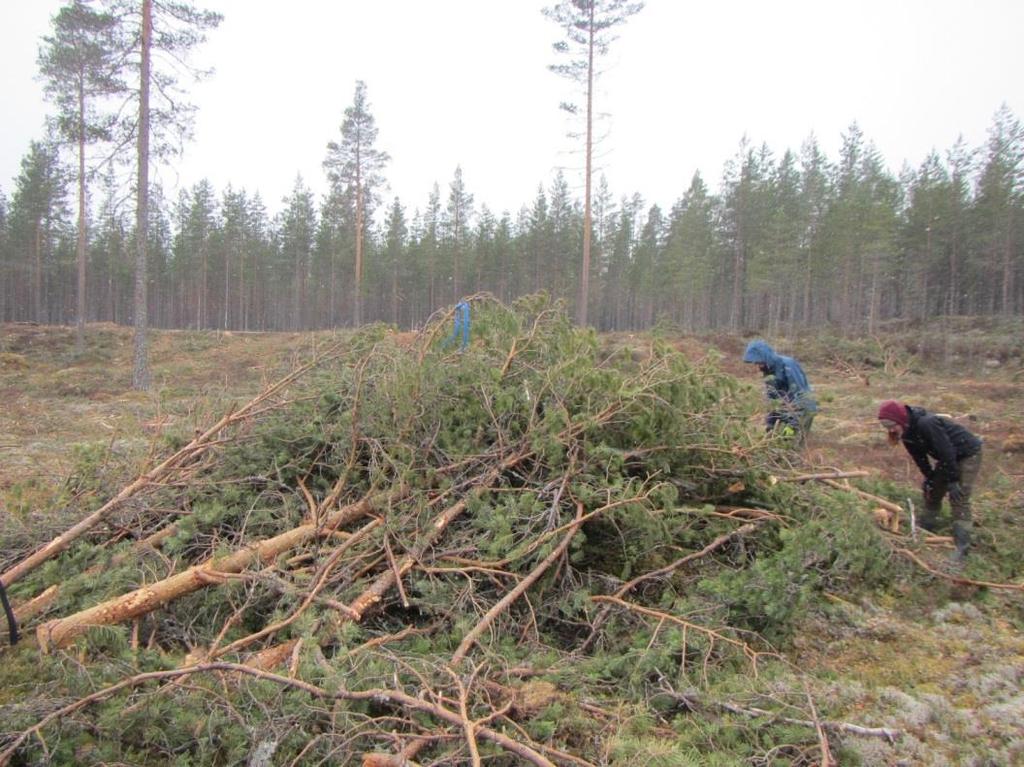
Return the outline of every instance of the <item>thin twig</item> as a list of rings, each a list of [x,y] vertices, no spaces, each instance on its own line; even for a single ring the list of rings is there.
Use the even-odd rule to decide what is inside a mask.
[[[432,703],[399,690],[381,688],[353,691],[342,689],[331,691],[302,680],[283,676],[241,664],[222,662],[212,662],[179,669],[143,673],[128,678],[86,696],[45,716],[33,726],[19,733],[0,754],[0,767],[5,767],[28,737],[40,733],[44,727],[96,702],[103,700],[122,690],[136,687],[151,681],[162,681],[175,679],[193,674],[216,672],[235,673],[274,683],[284,687],[302,691],[319,698],[330,700],[371,701],[378,703],[391,703],[432,716],[455,726],[462,726],[463,717],[439,703]],[[556,767],[553,763],[536,750],[482,724],[475,729],[478,734],[530,763],[543,767]]]
[[[895,548],[896,552],[906,557],[935,577],[941,578],[957,584],[995,589],[1020,591],[1024,592],[1024,584],[1010,583],[999,583],[969,579],[960,576],[944,573],[928,565],[910,550],[903,548]]]

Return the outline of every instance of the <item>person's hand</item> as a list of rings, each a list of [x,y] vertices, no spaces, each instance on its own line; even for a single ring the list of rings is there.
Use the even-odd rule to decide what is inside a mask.
[[[931,496],[934,490],[934,484],[930,478],[925,478],[921,486],[921,491],[924,498],[926,502],[931,500]]]
[[[965,498],[965,494],[959,482],[954,482],[949,484],[948,489],[948,494],[951,502],[956,503],[962,502]]]

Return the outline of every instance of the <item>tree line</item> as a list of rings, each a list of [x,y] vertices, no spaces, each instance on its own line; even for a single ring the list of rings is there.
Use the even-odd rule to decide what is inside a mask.
[[[326,142],[323,166],[330,188],[319,200],[301,177],[273,214],[257,192],[200,182],[171,199],[147,176],[151,161],[174,157],[188,131],[190,109],[176,83],[182,69],[162,70],[154,49],[181,61],[221,17],[169,0],[107,0],[104,11],[85,0],[73,0],[54,17],[54,32],[40,48],[40,72],[55,110],[46,137],[31,143],[9,196],[0,188],[0,320],[79,324],[100,320],[135,325],[141,344],[146,327],[246,330],[304,330],[380,321],[415,328],[435,310],[473,292],[488,291],[505,300],[543,289],[568,301],[577,318],[602,330],[642,329],[664,319],[690,330],[722,328],[774,331],[826,324],[871,331],[879,321],[961,314],[1022,314],[1024,306],[1024,127],[1006,105],[997,110],[984,145],[970,148],[963,140],[894,175],[855,122],[843,134],[838,157],[828,158],[814,137],[781,154],[744,138],[712,187],[698,171],[668,211],[636,194],[615,196],[602,176],[591,189],[589,169],[582,203],[560,172],[516,211],[495,212],[475,198],[459,166],[443,190],[438,184],[412,210],[401,199],[382,200],[390,157],[379,147],[365,82],[358,82],[336,139]],[[577,57],[552,69],[581,83],[589,137],[592,53],[607,49],[607,32],[643,6],[620,0],[575,1],[548,10],[569,32],[554,49]],[[124,189],[129,165],[137,171],[132,189]],[[135,145],[134,158],[119,150]]]
[[[640,194],[615,197],[602,177],[594,193],[590,318],[602,330],[641,329],[664,318],[692,330],[727,327],[766,330],[826,324],[869,329],[887,318],[920,319],[953,314],[1021,314],[1024,310],[1024,220],[1022,169],[1024,132],[1018,119],[1005,106],[995,115],[986,145],[972,150],[961,141],[895,177],[855,124],[844,133],[838,158],[829,160],[812,137],[795,153],[741,142],[714,192],[698,172],[669,211],[646,203]],[[436,183],[423,205],[410,211],[397,197],[378,211],[372,183],[360,210],[352,186],[338,183],[319,201],[300,176],[279,213],[272,215],[258,193],[200,182],[167,201],[157,186],[150,196],[148,258],[149,323],[158,327],[247,330],[298,330],[352,325],[358,304],[362,322],[383,321],[405,328],[417,326],[437,308],[484,289],[505,300],[544,289],[573,303],[578,297],[583,211],[561,172],[517,211],[497,213],[476,201],[459,167],[443,191]],[[75,317],[77,235],[69,204],[69,175],[52,144],[33,142],[9,199],[0,191],[0,316],[5,321],[72,323]],[[110,173],[103,181],[87,232],[87,320],[132,323],[134,222],[121,204],[119,184]],[[365,219],[365,242],[358,243],[360,215]],[[356,291],[357,257],[362,274]]]

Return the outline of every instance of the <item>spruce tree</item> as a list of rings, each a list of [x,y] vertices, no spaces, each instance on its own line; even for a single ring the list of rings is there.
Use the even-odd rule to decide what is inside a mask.
[[[11,319],[47,322],[57,318],[50,311],[50,295],[46,289],[47,273],[51,272],[55,237],[65,218],[65,173],[59,164],[56,147],[44,142],[32,141],[28,152],[21,162],[21,171],[15,182],[10,211],[10,243],[13,265],[12,276],[14,305],[10,313]]]

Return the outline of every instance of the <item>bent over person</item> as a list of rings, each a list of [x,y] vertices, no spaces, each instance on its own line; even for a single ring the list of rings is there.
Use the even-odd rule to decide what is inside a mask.
[[[982,440],[967,429],[946,418],[894,400],[887,400],[879,407],[878,418],[888,433],[889,442],[894,445],[901,442],[923,475],[922,491],[925,512],[918,523],[927,530],[935,531],[944,496],[948,494],[952,511],[952,531],[956,549],[953,556],[954,562],[962,563],[967,556],[971,543],[972,521],[970,498],[981,466]]]
[[[764,340],[758,339],[750,342],[746,348],[743,359],[745,363],[756,364],[764,377],[767,396],[773,408],[766,417],[767,431],[773,431],[777,428],[790,429],[801,443],[810,429],[818,405],[813,396],[811,387],[801,366],[794,358],[776,353]]]

